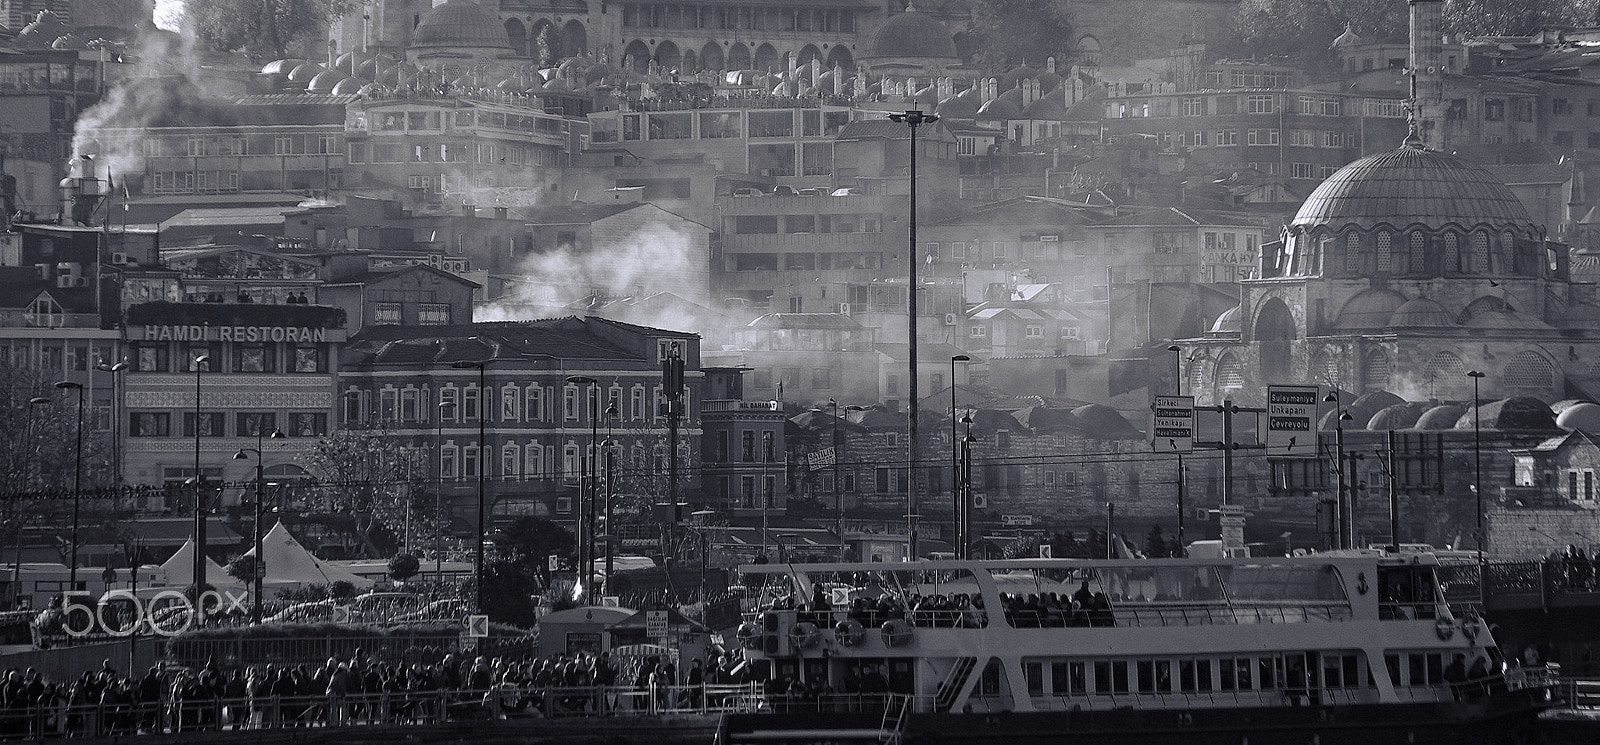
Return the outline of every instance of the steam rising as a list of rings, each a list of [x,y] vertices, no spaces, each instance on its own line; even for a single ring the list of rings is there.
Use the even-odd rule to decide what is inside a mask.
[[[592,250],[567,247],[525,255],[506,280],[504,293],[475,310],[475,321],[527,320],[579,312],[647,326],[674,330],[697,331],[729,326],[731,321],[709,307],[709,245],[707,235],[692,233],[663,219],[653,218],[636,230],[618,237],[605,237],[602,223],[595,227]],[[609,300],[625,300],[602,307]]]

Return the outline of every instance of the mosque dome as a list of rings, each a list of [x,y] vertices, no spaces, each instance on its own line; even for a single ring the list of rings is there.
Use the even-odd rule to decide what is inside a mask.
[[[871,58],[959,58],[951,33],[937,19],[916,10],[914,6],[908,6],[905,11],[888,19],[873,35],[869,48]]]
[[[332,92],[339,82],[352,77],[336,69],[327,69],[314,76],[307,86],[307,90],[311,92],[326,93]]]
[[[935,112],[942,118],[949,119],[970,119],[976,117],[978,108],[976,95],[970,96],[963,93],[951,96],[939,102],[935,108]]]
[[[359,93],[369,82],[361,78],[355,77],[346,77],[335,84],[331,91],[332,95],[354,95]]]
[[[1219,315],[1207,333],[1212,334],[1242,334],[1241,311],[1239,306],[1234,306]]]
[[[1571,406],[1560,412],[1556,419],[1556,424],[1560,427],[1571,430],[1575,429],[1593,433],[1600,433],[1600,405],[1592,402],[1583,402]]]
[[[1455,429],[1473,430],[1473,419],[1477,418],[1481,429],[1545,431],[1557,429],[1557,422],[1549,406],[1537,399],[1529,397],[1515,397],[1501,400],[1483,402],[1480,406],[1467,408],[1455,425]]]
[[[1429,408],[1429,404],[1422,402],[1405,402],[1392,405],[1381,410],[1372,416],[1365,429],[1376,431],[1385,431],[1410,428],[1418,422],[1419,417]]]
[[[1468,407],[1458,404],[1441,404],[1426,411],[1416,420],[1414,428],[1419,430],[1434,431],[1453,429],[1466,411]]]
[[[413,33],[412,47],[485,47],[511,50],[510,39],[497,13],[489,7],[470,0],[451,0],[424,13]]]
[[[1405,296],[1393,290],[1383,289],[1371,289],[1363,292],[1350,299],[1339,312],[1334,325],[1340,330],[1377,329],[1388,326],[1396,311],[1407,303]]]
[[[1535,228],[1532,218],[1513,192],[1489,171],[1446,154],[1422,148],[1410,138],[1407,145],[1355,161],[1333,174],[1313,191],[1297,213],[1292,224],[1298,227],[1322,226],[1336,230],[1352,225],[1368,229],[1381,225],[1399,227],[1417,224],[1436,229],[1452,224],[1467,229],[1485,225],[1495,230]]]
[[[1451,314],[1440,304],[1425,297],[1419,297],[1408,301],[1395,310],[1388,324],[1388,328],[1453,328],[1457,326]]]

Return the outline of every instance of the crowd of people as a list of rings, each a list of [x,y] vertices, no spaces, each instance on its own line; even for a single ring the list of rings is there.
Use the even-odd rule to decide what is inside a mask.
[[[890,620],[904,619],[913,626],[928,628],[984,628],[988,618],[983,597],[980,593],[906,594],[903,598],[887,591],[858,591],[838,608],[824,587],[819,583],[813,586],[809,601],[792,593],[775,596],[765,608],[771,610],[796,610],[797,619],[831,627],[837,613],[868,628],[878,628]],[[1078,590],[1071,594],[1045,592],[1025,594],[1001,592],[1002,613],[1010,626],[1018,628],[1102,627],[1116,626],[1110,599],[1104,592],[1092,592],[1088,582],[1083,582]]]
[[[36,668],[6,670],[0,686],[0,738],[14,739],[65,736],[96,736],[234,729],[259,729],[389,723],[428,723],[462,719],[631,714],[723,704],[732,685],[751,682],[741,652],[715,649],[708,659],[693,659],[681,673],[673,661],[650,657],[613,661],[610,653],[517,658],[496,658],[447,655],[433,663],[400,664],[376,660],[359,652],[347,659],[331,658],[321,665],[257,664],[226,669],[211,661],[198,669],[154,666],[137,675],[124,675],[107,659],[100,668],[66,681],[50,680]]]

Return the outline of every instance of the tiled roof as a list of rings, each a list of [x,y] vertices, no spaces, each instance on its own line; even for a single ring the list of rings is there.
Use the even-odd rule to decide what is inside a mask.
[[[815,328],[860,329],[861,324],[848,315],[820,313],[769,313],[753,320],[747,325],[758,328]]]
[[[531,224],[546,225],[588,224],[644,205],[646,203],[622,203],[618,204],[571,204],[533,208],[526,211],[526,221]]]
[[[1399,227],[1418,223],[1436,229],[1450,223],[1461,226],[1526,227],[1533,224],[1528,212],[1512,191],[1485,169],[1439,152],[1408,146],[1361,159],[1342,168],[1313,191],[1294,218],[1295,225],[1341,228],[1350,224],[1369,229],[1381,224]]]

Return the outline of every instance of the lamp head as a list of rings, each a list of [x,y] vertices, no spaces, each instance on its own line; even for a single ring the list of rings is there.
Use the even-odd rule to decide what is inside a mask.
[[[248,459],[248,456],[244,449],[240,449],[233,455],[233,459],[238,460],[244,460]]]
[[[275,429],[268,437],[270,439],[283,439],[287,436],[280,430]]]
[[[84,387],[77,382],[71,381],[61,381],[54,383],[54,388],[65,390],[80,390]]]
[[[956,355],[951,358],[953,362],[960,362],[971,361],[971,357],[967,355],[964,354],[960,355]]]
[[[49,398],[40,396],[35,396],[37,397],[30,398],[28,403],[31,405],[49,404],[51,402]]]
[[[1176,345],[1170,345],[1167,349],[1167,351],[1176,353],[1181,351],[1180,347]]]
[[[1475,370],[1467,372],[1468,376],[1476,379],[1480,379],[1486,377],[1485,373]]]
[[[1326,395],[1322,399],[1324,403],[1337,403],[1339,400],[1339,395],[1335,392],[1331,392]]]
[[[197,366],[204,365],[209,363],[209,355],[201,355],[194,358],[194,362]]]

